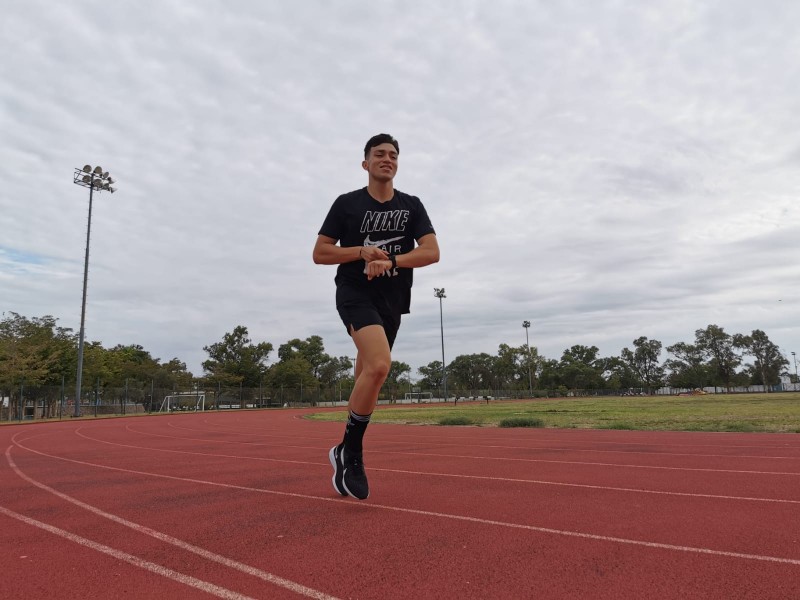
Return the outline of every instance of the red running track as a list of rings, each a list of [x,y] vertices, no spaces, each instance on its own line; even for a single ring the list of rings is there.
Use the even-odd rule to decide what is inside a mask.
[[[372,491],[367,501],[339,497],[331,487],[327,450],[342,437],[343,424],[307,421],[302,410],[194,414],[0,427],[0,545],[3,555],[0,598],[421,598],[664,599],[669,598],[800,599],[800,436],[793,434],[728,434],[578,430],[415,427],[372,424],[367,432],[365,457]]]

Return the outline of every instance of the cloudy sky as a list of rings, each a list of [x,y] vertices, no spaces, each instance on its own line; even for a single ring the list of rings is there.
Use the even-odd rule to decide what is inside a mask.
[[[322,335],[328,354],[355,356],[333,304],[335,267],[313,265],[310,254],[322,220],[336,195],[367,185],[361,165],[363,143],[374,133],[389,132],[401,141],[397,188],[423,198],[443,249],[441,263],[416,271],[411,314],[404,319],[393,357],[417,368],[441,357],[437,287],[445,287],[444,318],[446,358],[526,343],[522,320],[531,320],[530,343],[552,359],[574,344],[597,345],[602,356],[616,355],[641,335],[669,344],[694,340],[694,331],[713,323],[734,334],[762,328],[787,356],[800,349],[800,3],[794,0],[534,1],[246,1],[176,0],[132,2],[9,0],[0,22],[0,311],[58,318],[61,325],[78,331],[89,193],[72,182],[73,168],[99,164],[118,181],[118,192],[94,196],[86,336],[105,345],[140,344],[164,362],[177,356],[199,375],[205,347],[242,324],[256,343]]]

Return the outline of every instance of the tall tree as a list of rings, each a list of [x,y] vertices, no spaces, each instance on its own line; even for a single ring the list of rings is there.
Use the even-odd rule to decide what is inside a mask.
[[[353,362],[348,356],[341,356],[337,358],[332,357],[320,367],[319,374],[319,380],[322,385],[331,385],[337,382],[353,377]]]
[[[67,369],[73,365],[74,340],[70,329],[58,327],[56,319],[49,315],[39,318],[30,319],[12,311],[0,321],[0,385],[13,386],[22,383],[29,385],[59,384],[62,375],[67,375]]]
[[[634,351],[624,347],[621,352],[621,357],[626,363],[637,375],[639,379],[648,389],[648,393],[652,394],[653,388],[662,386],[665,371],[659,362],[662,347],[662,343],[657,340],[649,340],[644,335],[633,341]]]
[[[11,311],[0,320],[0,392],[7,392],[10,398],[9,415],[19,414],[22,393],[16,393],[23,388],[27,388],[50,385],[59,385],[64,381],[74,381],[77,352],[75,339],[70,330],[57,326],[57,320],[51,316],[30,319]],[[57,398],[56,394],[44,394],[41,398],[47,401],[46,412],[50,413],[54,408]]]
[[[151,356],[152,355],[141,346],[133,344],[129,345],[118,345],[107,351],[106,361],[109,366],[111,378],[107,383],[116,387],[123,386],[126,380],[131,379],[142,382],[153,379],[159,368],[159,361]]]
[[[277,387],[282,386],[288,388],[317,388],[320,382],[314,375],[312,366],[306,359],[298,355],[296,355],[272,365],[269,372],[269,381],[272,386]]]
[[[474,390],[493,389],[493,376],[492,371],[493,357],[486,353],[459,355],[448,365],[448,386],[452,389]]]
[[[314,377],[319,379],[322,369],[333,359],[325,353],[323,341],[321,337],[317,335],[313,335],[303,340],[296,338],[291,340],[279,346],[278,355],[281,362],[289,360],[293,358],[300,357],[307,361],[310,366]]]
[[[385,383],[390,386],[397,387],[403,383],[408,381],[408,375],[412,369],[407,363],[398,361],[392,360],[390,370]]]
[[[513,347],[506,344],[500,344],[497,355],[493,363],[493,372],[495,380],[495,387],[506,388],[526,389],[531,385],[536,388],[538,384],[538,374],[541,368],[541,360],[536,347],[530,347],[530,355],[526,346]],[[530,367],[530,383],[529,380],[529,365]]]
[[[727,334],[722,327],[711,324],[705,329],[699,329],[695,331],[697,348],[703,352],[713,370],[716,379],[715,383],[730,389],[735,375],[736,369],[742,362],[741,357],[737,352],[731,335]]]
[[[159,366],[153,378],[155,386],[163,388],[178,388],[186,390],[190,388],[194,379],[193,375],[187,368],[187,364],[176,357],[165,363]]]
[[[208,353],[209,359],[202,363],[203,368],[209,379],[227,385],[241,385],[247,387],[258,387],[268,368],[266,364],[270,353],[273,349],[272,343],[264,342],[254,344],[250,339],[247,328],[243,326],[237,326],[233,331],[224,335],[222,341],[203,347],[204,351]]]
[[[666,348],[667,352],[671,354],[673,358],[668,358],[665,365],[669,373],[668,380],[670,385],[677,388],[698,389],[711,384],[712,380],[711,368],[706,364],[704,352],[695,345],[683,342],[679,342]]]
[[[755,359],[752,369],[756,377],[756,381],[760,379],[760,383],[764,385],[764,392],[768,392],[770,387],[779,383],[781,371],[789,365],[789,361],[782,354],[778,346],[771,342],[764,331],[756,329],[748,336],[736,333],[733,337],[733,345],[743,350]]]
[[[93,389],[97,386],[104,387],[115,381],[115,363],[114,356],[104,347],[100,341],[87,341],[84,346],[83,377],[84,383],[83,388],[83,392],[88,394]]]
[[[619,357],[608,357],[603,360],[603,377],[606,383],[606,387],[611,390],[617,391],[622,390],[627,390],[641,386],[641,379],[623,358]]]
[[[562,386],[566,387],[561,375],[560,365],[558,360],[553,359],[542,359],[539,378],[539,387],[550,390],[556,389]]]
[[[421,376],[421,378],[418,382],[419,387],[423,389],[439,389],[442,385],[442,379],[443,369],[441,361],[436,360],[418,368],[418,372]]]
[[[560,377],[567,387],[574,390],[592,390],[604,388],[604,381],[602,377],[603,361],[598,358],[599,348],[592,346],[575,345],[564,351],[559,365]]]

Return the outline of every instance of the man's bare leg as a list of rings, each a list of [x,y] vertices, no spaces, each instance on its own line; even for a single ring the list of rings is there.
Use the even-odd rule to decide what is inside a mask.
[[[369,494],[369,487],[363,463],[363,437],[378,399],[379,392],[389,372],[391,364],[391,355],[388,341],[383,327],[379,325],[368,325],[356,331],[351,328],[351,334],[358,351],[356,361],[355,382],[348,404],[349,411],[343,442],[329,451],[329,458],[334,468],[333,485],[340,494],[365,499]]]
[[[351,330],[351,335],[358,351],[356,362],[356,380],[348,404],[350,410],[360,415],[370,415],[376,406],[381,387],[386,379],[391,367],[391,353],[385,331],[381,325],[368,325],[356,331]]]

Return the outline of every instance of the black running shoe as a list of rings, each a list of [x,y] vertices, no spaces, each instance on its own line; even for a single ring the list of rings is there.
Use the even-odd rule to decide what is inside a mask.
[[[369,495],[369,488],[367,479],[364,468],[362,454],[352,454],[343,449],[340,454],[344,468],[342,476],[342,486],[347,493],[351,496],[358,499],[366,499]]]
[[[334,470],[332,481],[335,490],[342,496],[348,496],[347,492],[343,486],[343,473],[344,469],[341,458],[343,443],[330,449],[329,454],[329,459]]]

